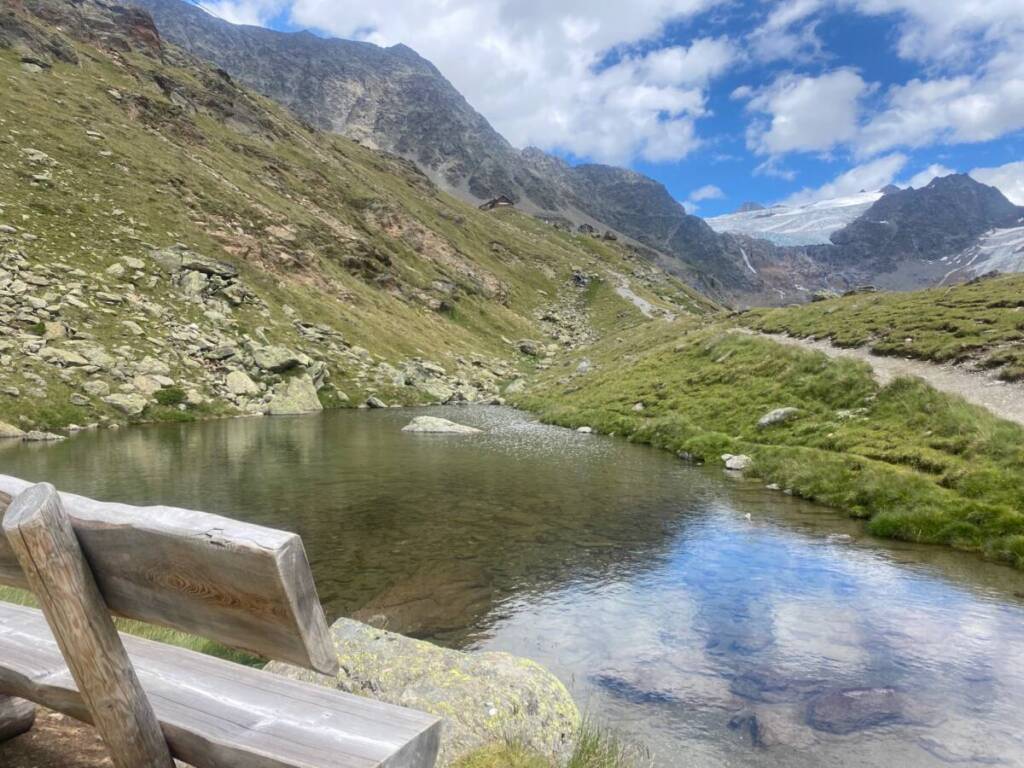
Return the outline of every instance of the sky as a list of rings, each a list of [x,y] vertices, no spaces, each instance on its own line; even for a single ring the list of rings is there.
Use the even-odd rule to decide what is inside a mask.
[[[688,210],[706,217],[733,211],[743,202],[804,203],[895,184],[923,186],[936,176],[960,171],[1000,188],[1014,202],[1024,205],[1024,0],[454,0],[198,0],[206,10],[230,21],[367,41],[386,46],[404,42],[431,61],[502,134],[518,147],[537,146],[573,162],[600,162],[631,167],[662,182]]]

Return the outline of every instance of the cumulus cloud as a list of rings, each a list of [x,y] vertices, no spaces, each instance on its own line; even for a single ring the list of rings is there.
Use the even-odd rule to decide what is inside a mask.
[[[783,75],[766,88],[753,93],[747,105],[748,110],[760,116],[751,125],[747,135],[748,147],[759,154],[778,155],[796,151],[827,152],[854,139],[857,135],[860,100],[870,90],[858,72],[844,67],[818,76]]]
[[[816,57],[822,51],[822,43],[817,33],[816,15],[830,4],[826,0],[783,0],[772,9],[763,23],[747,36],[747,41],[750,52],[756,60],[766,63],[782,60],[789,62]]]
[[[876,191],[892,183],[904,168],[908,161],[907,155],[895,153],[855,167],[839,175],[832,181],[818,188],[806,188],[786,199],[784,204],[797,205],[838,197],[855,194],[862,191]]]
[[[1024,161],[1009,163],[999,167],[979,168],[970,171],[970,175],[979,182],[997,187],[1012,202],[1018,205],[1024,205]]]
[[[626,163],[638,157],[653,162],[679,160],[701,144],[695,122],[707,113],[708,82],[728,69],[738,56],[733,44],[723,38],[702,38],[679,45],[651,49],[668,23],[691,17],[715,5],[714,0],[574,0],[552,3],[542,0],[394,0],[385,4],[352,0],[206,0],[206,8],[225,17],[266,20],[285,11],[294,25],[315,28],[340,37],[362,39],[382,45],[407,44],[434,63],[490,122],[515,145],[557,149],[607,162]]]
[[[694,213],[698,210],[700,201],[720,199],[725,197],[724,193],[717,185],[705,185],[691,192],[687,200],[683,203],[688,212]]]

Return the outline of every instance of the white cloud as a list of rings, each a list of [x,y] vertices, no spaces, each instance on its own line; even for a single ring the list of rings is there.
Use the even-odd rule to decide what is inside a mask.
[[[940,164],[933,164],[916,174],[908,180],[897,185],[903,187],[911,187],[917,189],[925,187],[937,178],[944,177],[958,172]]]
[[[746,135],[748,147],[759,154],[778,155],[796,151],[826,152],[850,141],[857,135],[860,99],[869,91],[868,86],[856,71],[843,68],[815,77],[788,74],[778,78],[768,87],[754,93],[748,104],[748,110],[768,117],[756,119]]]
[[[907,164],[908,159],[904,154],[895,153],[855,167],[843,173],[830,182],[816,189],[806,188],[786,199],[785,204],[796,205],[855,194],[862,191],[876,191],[892,183]]]
[[[997,187],[1012,202],[1018,205],[1024,205],[1024,161],[1010,162],[1003,166],[988,168],[977,168],[970,171],[970,175],[979,182]]]
[[[717,186],[713,185],[705,185],[691,192],[687,200],[683,202],[684,207],[689,213],[693,214],[698,211],[700,202],[707,200],[723,199],[725,196],[724,192]]]
[[[228,18],[265,21],[286,10],[293,25],[316,28],[340,37],[362,39],[382,45],[407,44],[437,66],[453,84],[513,145],[559,149],[607,162],[626,163],[638,157],[654,162],[679,160],[701,144],[695,122],[705,114],[708,83],[728,69],[740,55],[730,41],[709,37],[644,53],[630,52],[659,37],[667,23],[697,14],[715,5],[717,0],[637,0],[628,4],[615,0],[496,0],[484,4],[476,0],[395,0],[383,4],[361,0],[206,0],[205,7]],[[611,66],[602,66],[610,52],[620,52]]]
[[[756,60],[766,63],[781,60],[789,62],[813,57],[821,52],[822,43],[817,34],[817,26],[814,17],[829,4],[827,0],[782,0],[768,15],[765,22],[746,37],[749,49]]]

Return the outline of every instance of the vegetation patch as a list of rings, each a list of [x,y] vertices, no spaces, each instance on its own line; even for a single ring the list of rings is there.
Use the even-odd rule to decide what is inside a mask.
[[[942,544],[975,551],[1024,569],[1024,430],[960,399],[939,393],[917,379],[900,379],[880,388],[865,364],[790,347],[732,331],[723,322],[683,321],[625,328],[588,351],[590,370],[578,371],[572,361],[542,377],[517,403],[549,421],[573,428],[583,426],[667,449],[694,460],[720,463],[722,453],[746,454],[754,458],[753,473],[799,496],[837,508],[866,521],[872,534],[916,542]],[[778,408],[796,408],[796,416],[776,425],[758,426],[763,416]]]

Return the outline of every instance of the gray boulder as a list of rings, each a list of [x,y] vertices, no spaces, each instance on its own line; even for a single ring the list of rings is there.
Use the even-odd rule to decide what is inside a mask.
[[[137,394],[132,394],[116,393],[103,398],[104,402],[121,412],[130,417],[141,415],[149,402],[145,398]]]
[[[741,454],[739,455],[725,454],[721,457],[727,469],[735,471],[745,471],[754,465],[751,457]]]
[[[463,434],[478,434],[482,430],[466,425],[459,424],[443,418],[428,416],[418,416],[402,429],[403,432],[418,433]]]
[[[243,371],[231,371],[226,378],[226,385],[228,389],[232,394],[237,396],[258,394],[260,390],[257,384]]]
[[[319,412],[323,410],[314,383],[307,374],[290,379],[279,386],[273,395],[267,411],[270,415],[284,416],[289,415],[298,415]]]
[[[258,348],[253,351],[253,360],[258,367],[266,371],[281,372],[289,370],[302,364],[303,356],[285,347],[272,345]]]
[[[793,407],[783,407],[771,411],[760,418],[757,425],[758,429],[762,429],[786,423],[798,417],[800,413],[800,409]]]
[[[568,691],[556,677],[532,661],[503,653],[463,653],[370,627],[349,619],[341,619],[332,626],[331,632],[342,669],[335,679],[275,661],[268,665],[268,672],[431,713],[444,719],[438,767],[449,766],[483,746],[515,740],[550,757],[558,765],[564,764],[572,753],[581,714]]]
[[[22,438],[24,442],[58,442],[66,439],[64,436],[49,432],[33,430],[24,434]]]
[[[369,408],[374,409],[383,409],[388,407],[386,403],[376,396],[371,396],[366,400],[366,404]]]

